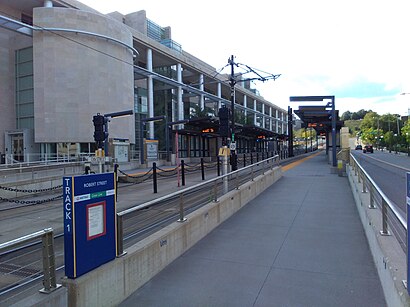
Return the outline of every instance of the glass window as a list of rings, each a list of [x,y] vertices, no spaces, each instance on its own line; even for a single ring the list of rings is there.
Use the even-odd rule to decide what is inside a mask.
[[[23,90],[18,92],[18,101],[21,105],[22,104],[30,102],[33,102],[34,100],[34,93],[33,89],[29,89],[27,90]]]
[[[19,129],[23,128],[34,129],[34,118],[30,117],[28,118],[20,118],[18,122],[18,127]]]
[[[17,51],[16,61],[19,65],[19,63],[28,62],[33,60],[33,49],[32,47],[28,47],[30,48],[21,49]]]
[[[29,62],[27,62],[19,64],[18,67],[17,76],[19,77],[23,76],[32,75],[33,73],[33,62],[31,61]]]
[[[24,117],[33,116],[34,112],[34,105],[31,103],[27,104],[22,104],[18,105],[18,114],[20,117]]]
[[[33,77],[31,74],[30,76],[22,77],[18,78],[18,90],[24,90],[28,89],[33,88]]]

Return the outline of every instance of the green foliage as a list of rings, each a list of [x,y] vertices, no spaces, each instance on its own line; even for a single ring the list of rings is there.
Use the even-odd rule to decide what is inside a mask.
[[[410,144],[410,120],[407,120],[406,124],[402,127],[401,132],[402,135],[407,143]]]
[[[349,131],[350,135],[356,136],[357,132],[361,131],[360,130],[360,126],[361,120],[345,120],[344,123],[345,126],[349,128]]]

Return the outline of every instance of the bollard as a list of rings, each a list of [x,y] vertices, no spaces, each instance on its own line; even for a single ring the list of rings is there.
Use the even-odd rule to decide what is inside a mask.
[[[181,174],[182,182],[182,186],[185,186],[185,173],[184,160],[181,160]]]
[[[56,283],[56,269],[55,264],[54,243],[54,239],[52,227],[47,229],[44,229],[44,233],[42,237],[42,241],[43,271],[44,276],[43,279],[43,284],[44,288],[40,290],[41,293],[45,293],[47,294],[61,287],[61,285]]]
[[[204,182],[205,178],[204,163],[203,158],[201,158],[200,162],[201,166],[201,169],[202,179]]]
[[[157,193],[157,173],[156,162],[154,162],[153,165],[153,187],[154,193]]]

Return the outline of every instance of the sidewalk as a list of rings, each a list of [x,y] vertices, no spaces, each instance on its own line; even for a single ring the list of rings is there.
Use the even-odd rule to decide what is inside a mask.
[[[125,301],[119,306],[316,306],[386,306],[383,293],[347,179],[330,173],[330,169],[323,152],[292,168],[288,167],[281,179],[183,255]]]

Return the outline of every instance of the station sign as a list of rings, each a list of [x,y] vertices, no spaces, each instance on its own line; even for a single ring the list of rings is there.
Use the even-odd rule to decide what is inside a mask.
[[[115,180],[114,173],[104,173],[67,177],[63,177],[64,217],[64,243],[65,275],[69,278],[76,278],[96,268],[101,265],[114,259],[117,255],[116,215]]]

